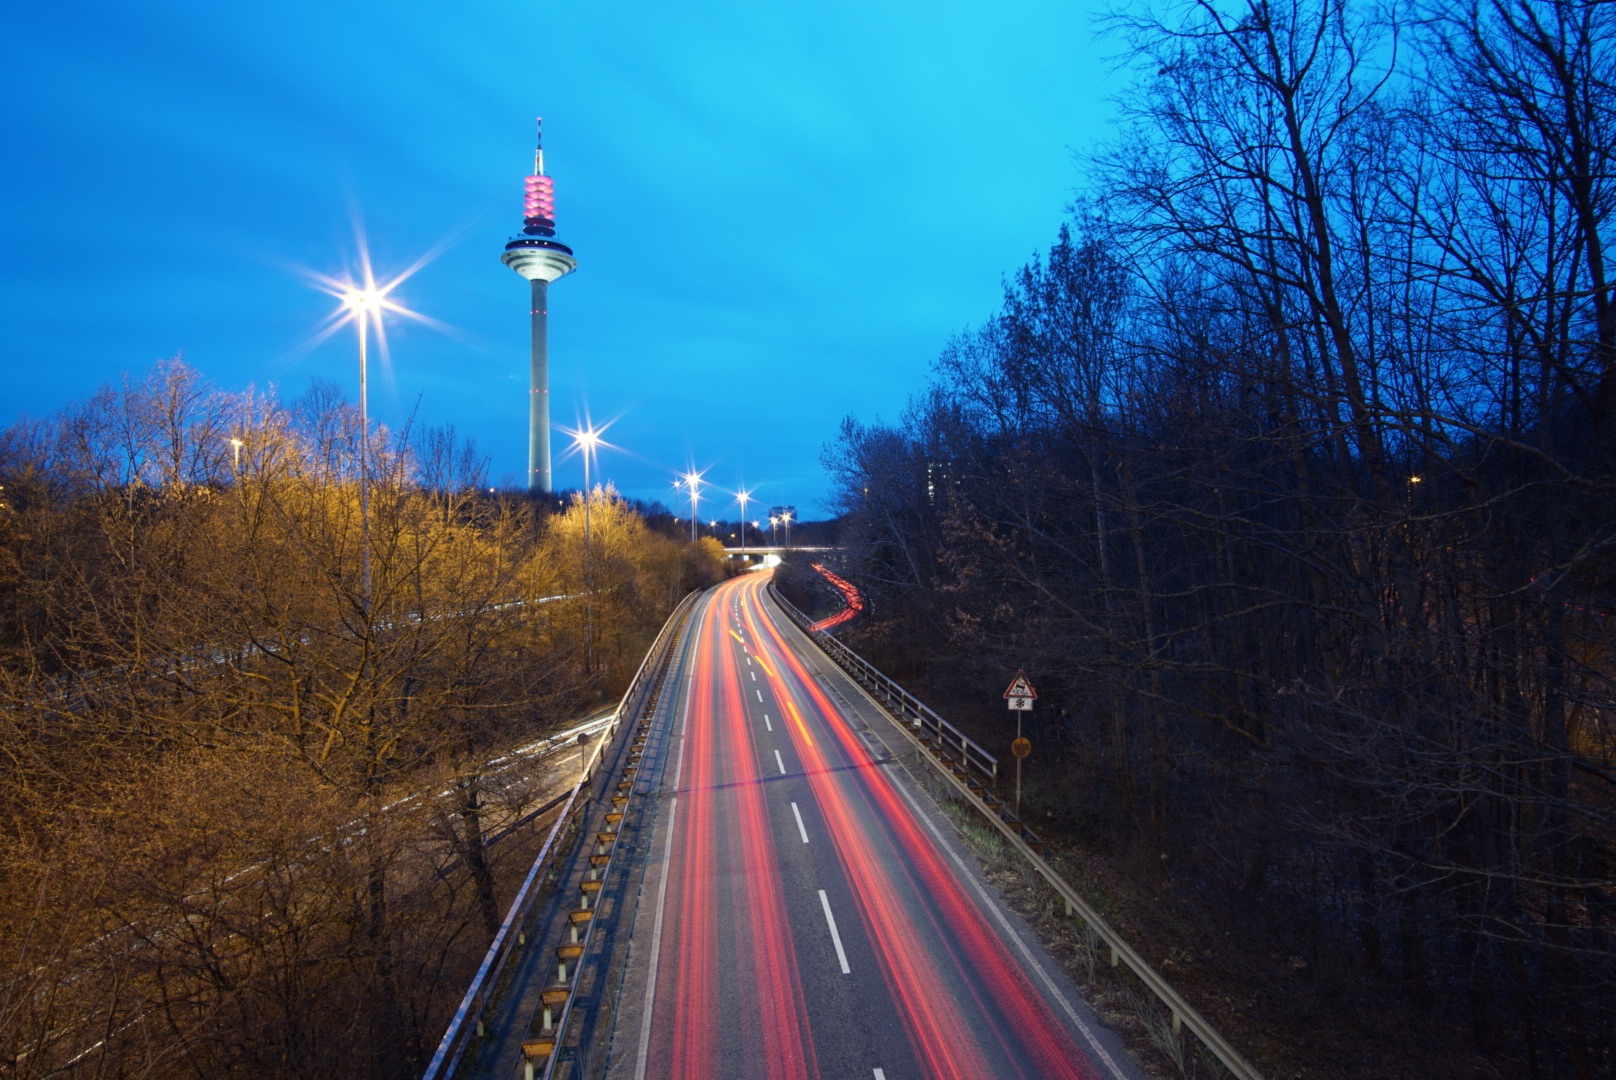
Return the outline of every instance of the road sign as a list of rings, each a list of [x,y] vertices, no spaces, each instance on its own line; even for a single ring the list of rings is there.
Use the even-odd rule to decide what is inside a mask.
[[[1011,747],[1012,754],[1019,759],[1025,758],[1030,755],[1031,745],[1029,740],[1023,737],[1019,737],[1013,741]]]
[[[1033,702],[1038,696],[1023,672],[1018,671],[1017,675],[1003,695],[1008,700],[1008,707],[1014,711],[1031,711]]]

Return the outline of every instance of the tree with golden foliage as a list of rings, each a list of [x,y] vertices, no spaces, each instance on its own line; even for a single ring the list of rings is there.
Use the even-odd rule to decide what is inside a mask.
[[[500,866],[487,838],[523,814],[540,785],[485,764],[618,693],[677,598],[722,576],[722,560],[651,532],[612,490],[593,493],[588,575],[581,552],[581,501],[555,515],[524,496],[488,494],[476,450],[449,431],[360,432],[356,411],[324,384],[288,405],[261,393],[224,394],[176,359],[47,421],[23,422],[0,434],[0,964],[0,1055],[15,1077],[78,1071],[175,1075],[400,1076],[417,1072],[500,915]],[[355,461],[360,437],[371,439],[370,576],[366,590]],[[590,633],[597,663],[584,662]]]

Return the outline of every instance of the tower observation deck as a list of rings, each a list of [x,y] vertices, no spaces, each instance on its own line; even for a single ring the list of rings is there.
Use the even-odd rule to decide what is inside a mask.
[[[556,238],[553,179],[545,174],[541,128],[532,174],[525,178],[523,231],[506,244],[500,260],[531,283],[531,325],[528,482],[529,491],[547,493],[552,490],[548,372],[547,305],[547,285],[577,269],[572,249]]]

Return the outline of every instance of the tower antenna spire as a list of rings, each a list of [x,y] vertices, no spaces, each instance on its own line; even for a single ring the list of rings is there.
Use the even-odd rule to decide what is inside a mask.
[[[544,162],[542,144],[542,116],[536,119],[536,140],[534,176],[544,176]]]

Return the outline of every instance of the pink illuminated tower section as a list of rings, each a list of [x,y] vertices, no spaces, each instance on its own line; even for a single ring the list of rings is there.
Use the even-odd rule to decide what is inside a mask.
[[[531,294],[530,405],[528,483],[529,491],[547,493],[552,490],[548,385],[547,292],[549,284],[577,269],[572,249],[556,239],[553,180],[545,173],[541,131],[532,175],[525,177],[523,231],[506,244],[500,260],[530,282]]]

